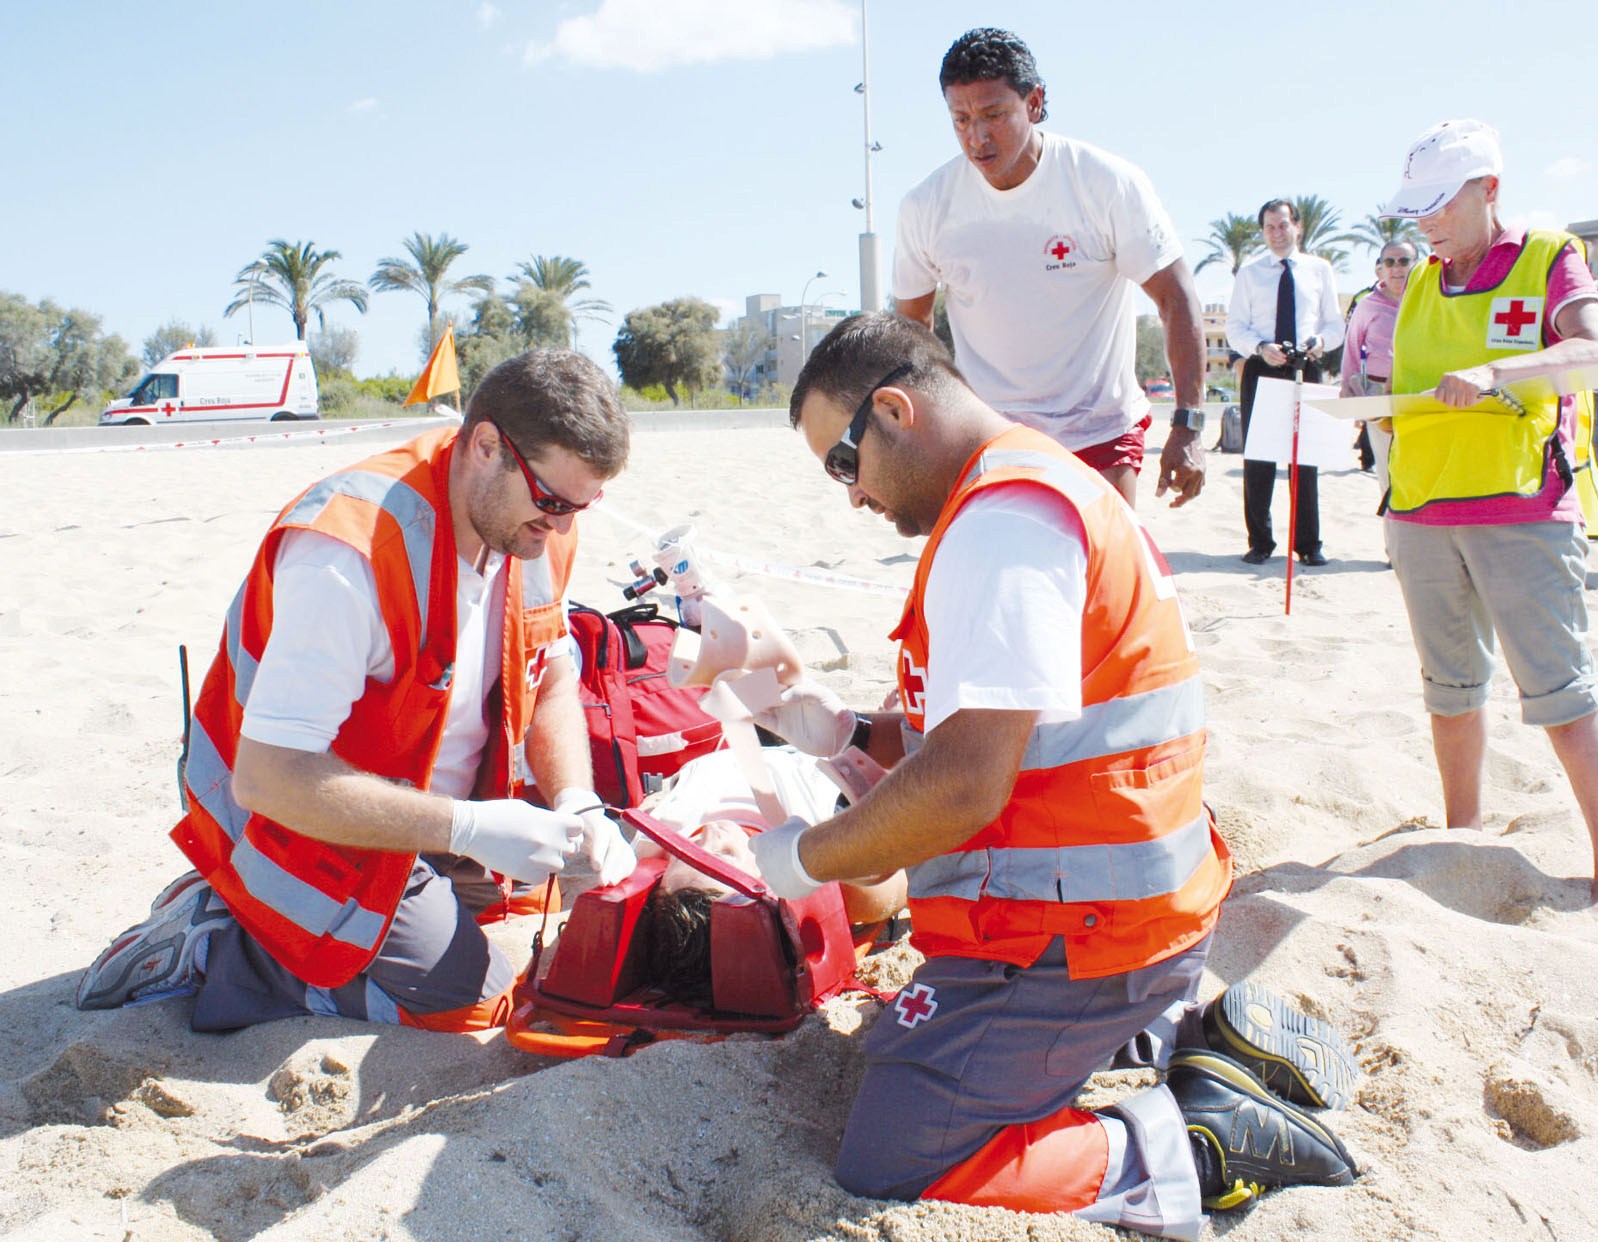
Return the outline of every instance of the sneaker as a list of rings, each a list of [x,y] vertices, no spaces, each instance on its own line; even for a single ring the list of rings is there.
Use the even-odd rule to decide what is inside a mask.
[[[1271,1093],[1250,1071],[1226,1056],[1199,1050],[1180,1050],[1172,1056],[1166,1082],[1185,1120],[1197,1168],[1202,1201],[1207,1209],[1225,1209],[1240,1206],[1272,1188],[1293,1185],[1349,1186],[1355,1178],[1354,1162],[1337,1138],[1313,1117]]]
[[[1241,555],[1240,560],[1249,565],[1262,565],[1270,559],[1270,551],[1266,549],[1252,548],[1247,552]]]
[[[1343,1109],[1350,1101],[1359,1070],[1347,1045],[1329,1024],[1292,1008],[1282,997],[1257,984],[1246,982],[1231,986],[1205,1008],[1202,1028],[1209,1048],[1239,1061],[1278,1095],[1305,1107]]]
[[[170,884],[152,903],[150,918],[119,935],[85,972],[76,990],[75,1003],[79,1009],[109,1009],[193,994],[198,990],[200,974],[195,965],[196,949],[214,932],[233,917],[198,873],[191,871]]]

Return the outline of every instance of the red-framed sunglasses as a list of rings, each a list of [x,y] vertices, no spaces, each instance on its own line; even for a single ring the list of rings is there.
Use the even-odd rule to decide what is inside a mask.
[[[509,437],[494,420],[485,420],[498,431],[502,443],[506,446],[519,467],[529,486],[533,503],[540,511],[552,516],[562,516],[585,510],[602,498],[603,490],[597,493],[590,501],[579,504],[566,500],[553,491],[538,478]]]

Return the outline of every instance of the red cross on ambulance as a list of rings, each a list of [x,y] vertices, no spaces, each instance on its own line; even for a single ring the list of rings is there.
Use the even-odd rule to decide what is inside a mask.
[[[1543,297],[1504,297],[1492,299],[1486,342],[1488,348],[1533,351],[1541,348],[1541,330],[1544,301]]]

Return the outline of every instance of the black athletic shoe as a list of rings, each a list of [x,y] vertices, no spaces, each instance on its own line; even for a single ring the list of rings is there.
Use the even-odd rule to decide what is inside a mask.
[[[1349,1103],[1357,1080],[1358,1067],[1347,1045],[1329,1024],[1292,1008],[1282,997],[1257,984],[1246,982],[1231,986],[1207,1007],[1203,1016],[1204,1037],[1209,1048],[1239,1061],[1276,1093],[1304,1107],[1342,1109]]]
[[[1261,565],[1267,562],[1271,555],[1269,550],[1252,548],[1240,557],[1243,562],[1250,565]]]
[[[1293,1185],[1349,1186],[1355,1178],[1353,1161],[1336,1137],[1313,1117],[1273,1094],[1247,1068],[1224,1056],[1199,1050],[1180,1050],[1172,1056],[1166,1081],[1181,1111],[1193,1146],[1204,1206],[1213,1210],[1240,1206],[1271,1188]]]

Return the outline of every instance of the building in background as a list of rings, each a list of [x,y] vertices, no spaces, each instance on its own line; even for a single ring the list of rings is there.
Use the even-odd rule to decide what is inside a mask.
[[[792,387],[810,351],[843,319],[856,311],[826,307],[814,301],[803,307],[783,304],[779,294],[757,294],[746,297],[746,313],[727,328],[729,335],[737,333],[742,325],[750,324],[767,337],[767,348],[744,382],[751,395],[773,387]],[[729,386],[736,387],[736,376],[728,375]]]

